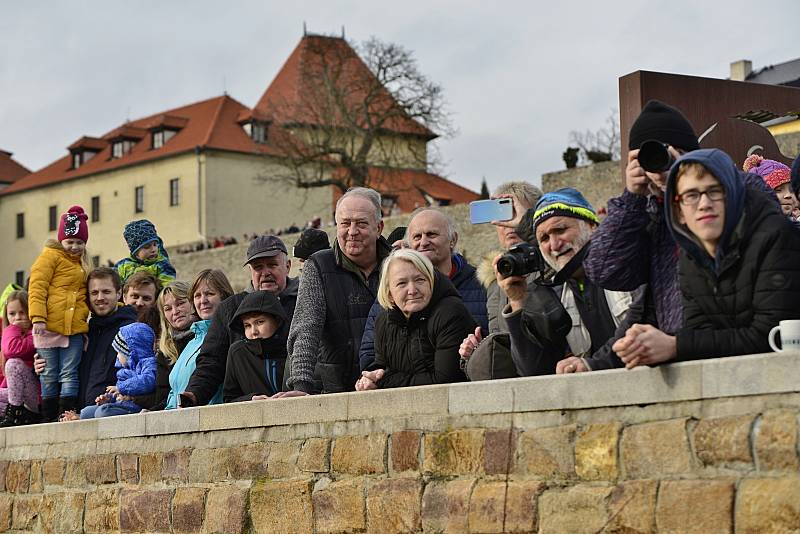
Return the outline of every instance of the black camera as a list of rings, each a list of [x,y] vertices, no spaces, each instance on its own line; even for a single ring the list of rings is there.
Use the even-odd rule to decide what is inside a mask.
[[[647,140],[641,144],[638,155],[638,160],[640,165],[645,171],[653,173],[659,173],[666,172],[672,165],[675,161],[668,150],[668,145],[657,140]]]
[[[497,270],[503,277],[518,276],[523,276],[535,272],[543,272],[548,268],[539,250],[538,246],[529,244],[524,242],[513,246],[497,261]]]

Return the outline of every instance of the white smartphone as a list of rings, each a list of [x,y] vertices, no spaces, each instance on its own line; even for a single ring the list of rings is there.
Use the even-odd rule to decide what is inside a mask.
[[[479,224],[488,223],[492,221],[505,221],[513,219],[513,202],[511,198],[498,198],[500,199],[481,200],[470,202],[470,222],[473,224]]]

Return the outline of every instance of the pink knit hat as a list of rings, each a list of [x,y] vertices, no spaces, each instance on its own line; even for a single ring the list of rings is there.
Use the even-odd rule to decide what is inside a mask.
[[[766,159],[759,155],[753,154],[746,159],[743,165],[743,170],[760,176],[767,184],[770,188],[775,189],[786,183],[791,182],[791,172],[789,167],[784,164],[774,160]]]
[[[61,241],[71,238],[75,238],[80,239],[87,243],[88,239],[88,228],[86,224],[88,217],[81,206],[71,206],[67,212],[61,216],[58,229],[58,240]]]

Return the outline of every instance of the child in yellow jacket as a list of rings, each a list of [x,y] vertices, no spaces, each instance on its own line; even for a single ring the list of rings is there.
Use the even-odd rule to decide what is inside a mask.
[[[81,206],[74,206],[61,216],[58,231],[58,241],[48,240],[42,252],[32,266],[29,287],[29,313],[33,328],[34,344],[39,354],[45,361],[45,371],[40,375],[42,399],[42,414],[45,421],[55,421],[59,413],[74,409],[79,387],[78,370],[83,350],[83,336],[88,330],[88,313],[86,282],[87,275],[86,244],[88,237],[87,216]]]

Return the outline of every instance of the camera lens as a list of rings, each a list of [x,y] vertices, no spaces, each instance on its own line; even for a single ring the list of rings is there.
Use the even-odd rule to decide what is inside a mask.
[[[659,173],[667,171],[674,161],[667,149],[667,145],[656,140],[650,140],[643,142],[639,150],[638,159],[640,165],[645,171],[653,173]]]
[[[507,255],[505,255],[499,259],[497,263],[497,269],[498,273],[504,277],[508,277],[512,275],[514,271],[514,258]]]

